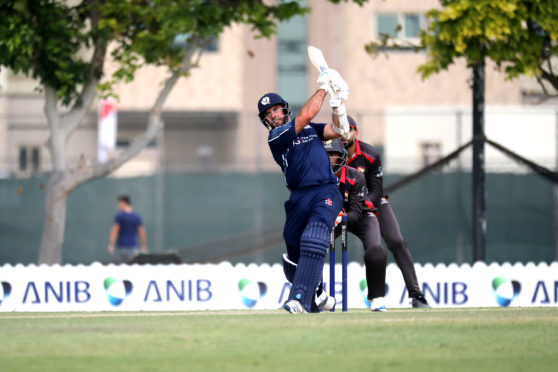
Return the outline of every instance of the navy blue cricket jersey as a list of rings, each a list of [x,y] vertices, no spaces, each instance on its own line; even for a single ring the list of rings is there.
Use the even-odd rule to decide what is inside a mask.
[[[295,132],[295,123],[294,119],[283,125],[275,128],[270,133],[268,139],[268,143],[275,161],[279,164],[285,175],[287,186],[290,190],[294,190],[312,186],[331,184],[336,185],[338,181],[331,168],[329,158],[324,148],[322,141],[325,140],[323,134],[326,124],[309,123],[300,131],[298,135]]]
[[[138,246],[137,241],[137,237],[138,229],[143,223],[140,215],[135,212],[128,213],[121,210],[114,218],[114,223],[119,225],[120,227],[117,240],[117,246],[121,248],[134,248]]]

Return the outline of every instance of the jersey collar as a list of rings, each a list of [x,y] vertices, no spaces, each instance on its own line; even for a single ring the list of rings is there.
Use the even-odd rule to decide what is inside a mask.
[[[360,144],[358,140],[355,140],[355,152],[351,158],[347,161],[347,164],[349,164],[359,156],[362,156],[371,164],[375,162],[375,159],[370,156],[366,153],[362,152],[361,149]]]
[[[359,141],[355,139],[355,151],[354,153],[351,157],[347,162],[347,164],[350,164],[357,156],[362,155],[362,151],[361,150]]]

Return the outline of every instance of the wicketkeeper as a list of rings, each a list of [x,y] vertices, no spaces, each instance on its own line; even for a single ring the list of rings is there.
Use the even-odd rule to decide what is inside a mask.
[[[383,187],[383,175],[380,156],[378,151],[372,146],[357,139],[358,135],[358,130],[356,122],[352,117],[348,116],[350,131],[350,138],[343,140],[344,146],[348,153],[347,165],[355,168],[364,175],[368,192],[367,198],[378,208],[378,219],[381,235],[385,242],[388,248],[393,254],[396,262],[402,273],[413,307],[424,308],[430,307],[419,286],[414,267],[413,259],[405,241],[402,235],[396,218],[389,201],[389,197]]]
[[[346,165],[347,152],[339,139],[324,141],[324,146],[329,156],[332,169],[339,180],[338,188],[343,199],[343,210],[347,215],[347,230],[358,237],[362,242],[364,249],[364,260],[368,290],[368,298],[372,311],[386,311],[385,300],[385,282],[387,254],[381,243],[381,236],[377,216],[377,210],[372,202],[367,199],[366,183],[363,175],[355,169]]]

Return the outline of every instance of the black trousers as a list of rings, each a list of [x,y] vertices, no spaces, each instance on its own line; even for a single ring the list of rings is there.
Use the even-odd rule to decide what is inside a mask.
[[[364,261],[366,273],[366,278],[368,289],[368,299],[371,300],[374,298],[385,296],[385,282],[386,272],[387,254],[381,243],[380,227],[376,216],[372,214],[362,217],[358,223],[347,227],[347,230],[358,237],[362,242],[364,249]]]
[[[379,213],[378,220],[382,237],[388,248],[392,253],[397,264],[402,273],[405,284],[409,293],[409,297],[414,297],[422,294],[416,275],[412,256],[402,235],[397,221],[388,199],[382,198],[381,205],[377,206]]]

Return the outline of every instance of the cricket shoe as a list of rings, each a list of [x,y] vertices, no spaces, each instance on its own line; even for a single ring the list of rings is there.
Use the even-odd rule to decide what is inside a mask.
[[[415,308],[431,308],[427,301],[423,295],[419,295],[412,298],[412,307]]]
[[[336,301],[335,297],[331,296],[329,296],[326,292],[322,290],[321,294],[319,295],[316,293],[314,300],[318,308],[323,311],[328,311],[332,310],[335,306],[336,305]]]
[[[291,300],[286,302],[283,306],[284,309],[290,313],[307,313],[307,312],[300,302],[296,300]]]
[[[371,311],[376,312],[386,312],[385,300],[384,297],[379,297],[372,299],[370,302],[370,307]]]

